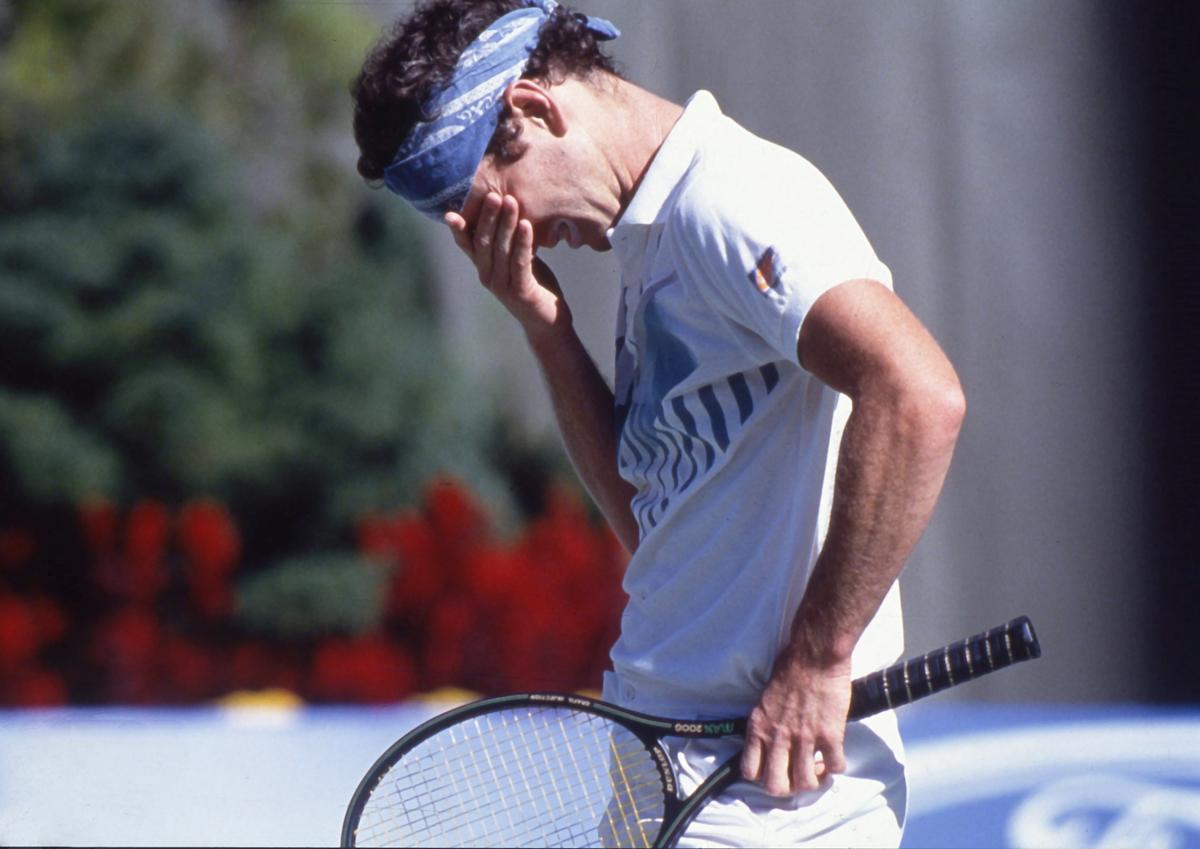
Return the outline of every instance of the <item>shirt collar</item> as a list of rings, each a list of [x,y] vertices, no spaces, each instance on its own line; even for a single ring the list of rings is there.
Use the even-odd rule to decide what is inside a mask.
[[[691,167],[700,144],[710,133],[715,122],[723,116],[712,93],[700,89],[689,98],[681,115],[660,146],[629,203],[617,222],[607,233],[608,239],[618,253],[634,239],[637,233],[658,220],[665,209],[672,193]]]

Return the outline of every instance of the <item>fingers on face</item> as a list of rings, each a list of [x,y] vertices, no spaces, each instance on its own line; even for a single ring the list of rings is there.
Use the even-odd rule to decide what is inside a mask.
[[[496,230],[502,202],[500,196],[490,192],[483,201],[483,205],[474,229],[473,252],[480,281],[486,284],[491,281],[494,259],[493,253],[497,235]]]
[[[481,193],[473,190],[468,196],[461,213],[464,223],[468,223],[474,221],[478,215],[483,203],[486,193]]]
[[[507,253],[511,251],[513,239],[517,226],[519,209],[515,198],[506,195],[502,198],[497,227],[497,249]]]
[[[466,219],[460,214],[453,212],[449,212],[442,218],[450,230],[457,246],[469,257],[473,258],[473,247],[471,235],[469,234]]]
[[[514,276],[522,275],[531,269],[533,254],[533,226],[527,219],[519,219],[513,240],[512,263]]]
[[[518,219],[518,206],[516,200],[510,196],[505,196],[502,200],[497,224],[493,266],[494,267],[494,285],[506,285],[511,276],[514,241]]]
[[[520,270],[528,269],[532,263],[533,241],[533,230],[530,222],[520,218],[519,204],[515,197],[491,192],[474,204],[478,212],[473,229],[469,224],[468,209],[461,214],[450,212],[444,218],[459,246],[474,262],[481,282],[490,287],[503,286]]]

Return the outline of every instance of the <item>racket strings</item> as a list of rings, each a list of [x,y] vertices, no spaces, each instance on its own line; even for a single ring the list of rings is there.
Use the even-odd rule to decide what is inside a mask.
[[[486,777],[467,769],[461,780],[454,781],[460,804],[442,807],[440,823],[431,823],[427,815],[416,818],[423,832],[451,829],[488,845],[514,833],[522,833],[530,829],[541,830],[545,838],[561,837],[571,833],[571,827],[562,824],[576,823],[581,816],[592,822],[590,837],[594,843],[596,837],[594,806],[581,806],[582,797],[575,794],[563,795],[561,782],[533,782],[528,772],[521,775],[521,780],[514,782],[512,769],[503,773],[511,790],[515,790],[515,797],[547,803],[542,805],[527,805],[526,809],[536,812],[535,816],[520,820],[513,817],[513,807],[504,807],[504,816],[489,829],[469,818],[487,801],[482,797],[480,779]],[[625,794],[618,783],[614,797],[619,805],[617,815],[606,811],[605,817],[622,844],[645,842],[646,838],[638,840],[639,835],[627,836],[630,830],[624,821],[632,815],[623,809],[633,808],[636,817],[638,787],[631,785]],[[590,759],[590,776],[575,757],[575,781],[603,782],[595,764],[595,759]],[[427,803],[431,800],[424,788],[410,787],[409,792],[415,791],[414,799]],[[539,818],[548,805],[558,806],[554,820],[548,821]],[[529,745],[529,733],[522,727],[519,731],[523,744]],[[392,828],[390,834],[377,835],[385,839],[399,836],[395,833],[404,829]],[[659,794],[656,776],[654,782],[644,788]],[[634,750],[627,753],[617,749],[619,764]],[[492,759],[490,752],[476,768]],[[545,747],[540,747],[545,764]],[[403,785],[398,785],[396,791],[404,791]],[[466,742],[452,739],[454,743]]]
[[[470,718],[420,743],[382,776],[365,805],[356,834],[357,846],[537,846],[649,845],[657,834],[663,816],[664,790],[652,756],[630,731],[600,716],[555,707],[504,709]]]
[[[546,806],[525,806],[527,813],[524,819],[515,819],[513,812],[522,810],[519,802],[516,807],[502,806],[503,814],[495,817],[489,829],[480,819],[481,806],[496,803],[483,800],[480,794],[471,790],[455,803],[439,807],[437,822],[431,821],[425,811],[408,822],[394,822],[390,828],[376,829],[373,837],[368,837],[364,825],[359,828],[359,845],[376,845],[412,836],[414,830],[428,835],[437,832],[466,832],[471,839],[462,845],[492,845],[511,835],[549,828],[551,824],[541,818]],[[615,837],[615,845],[646,845],[654,835],[647,831],[647,823],[654,822],[653,832],[657,830],[657,817],[640,815],[639,791],[650,793],[655,808],[661,807],[659,782],[656,776],[651,781],[625,787],[613,786],[613,808],[602,815],[602,822]],[[596,820],[595,807],[576,793],[565,799],[557,791],[558,783],[524,783],[505,799],[541,799],[560,803],[554,809],[560,822],[572,824],[566,827],[569,833],[582,820],[586,823]],[[429,803],[435,801],[431,796],[418,793],[409,797],[418,802]],[[403,796],[407,788],[398,785],[392,795]],[[590,840],[594,841],[597,830],[594,822],[589,831]],[[433,840],[430,845],[441,845],[439,841]],[[400,845],[417,845],[407,842]]]

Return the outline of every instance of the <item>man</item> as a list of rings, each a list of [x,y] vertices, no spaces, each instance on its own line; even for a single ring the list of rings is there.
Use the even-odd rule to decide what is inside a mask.
[[[610,23],[569,13],[549,0],[433,0],[422,5],[371,53],[355,86],[359,170],[446,224],[487,288],[518,320],[543,371],[567,450],[584,483],[632,556],[624,583],[629,597],[604,698],[647,712],[675,716],[749,715],[740,782],[701,813],[680,845],[897,845],[903,828],[905,790],[900,742],[891,713],[847,726],[849,681],[897,659],[903,647],[896,577],[928,521],[946,474],[965,407],[956,374],[936,343],[890,289],[890,276],[836,192],[814,167],[796,154],[757,138],[723,115],[711,95],[700,91],[682,108],[621,79],[596,43],[618,35]],[[616,251],[622,267],[615,391],[609,389],[578,339],[557,281],[536,251],[560,243]],[[687,791],[741,743],[682,743],[673,751]]]

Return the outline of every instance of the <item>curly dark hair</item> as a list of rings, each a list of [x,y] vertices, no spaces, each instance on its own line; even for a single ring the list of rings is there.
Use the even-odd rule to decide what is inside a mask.
[[[415,124],[429,118],[421,108],[449,79],[462,52],[493,20],[528,5],[523,0],[427,0],[417,5],[410,17],[401,21],[371,50],[351,88],[354,105],[354,136],[360,152],[357,169],[367,181],[377,184],[395,157],[398,148]],[[601,53],[595,35],[585,25],[585,17],[559,5],[541,27],[538,43],[522,76],[555,84],[571,76],[589,80],[599,73],[621,76],[611,59]],[[508,162],[521,156],[520,127],[506,107],[487,151]]]

